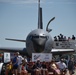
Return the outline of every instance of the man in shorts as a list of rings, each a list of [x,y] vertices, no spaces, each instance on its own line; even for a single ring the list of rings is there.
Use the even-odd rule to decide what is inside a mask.
[[[17,52],[17,56],[18,66],[18,75],[21,75],[22,65],[22,61],[24,58],[18,53],[20,52]]]

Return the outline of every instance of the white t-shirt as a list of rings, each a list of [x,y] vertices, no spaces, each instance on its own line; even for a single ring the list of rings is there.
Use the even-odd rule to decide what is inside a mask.
[[[57,64],[60,69],[62,70],[67,68],[66,64],[63,62],[58,62]]]
[[[17,57],[18,63],[19,66],[22,62],[23,57],[20,55]]]

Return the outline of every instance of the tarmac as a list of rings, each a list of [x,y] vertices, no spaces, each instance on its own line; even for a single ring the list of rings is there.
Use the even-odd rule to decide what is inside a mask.
[[[74,71],[74,74],[71,75],[76,75],[76,68]],[[68,70],[66,74],[66,75],[70,75]]]

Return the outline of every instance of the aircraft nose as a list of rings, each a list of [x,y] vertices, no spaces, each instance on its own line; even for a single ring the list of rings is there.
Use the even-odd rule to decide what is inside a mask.
[[[32,40],[34,49],[36,52],[40,52],[44,51],[45,45],[45,44],[47,40],[46,38],[40,38],[38,39],[34,39]]]
[[[46,41],[47,40],[43,39],[36,42],[40,45],[44,45]]]

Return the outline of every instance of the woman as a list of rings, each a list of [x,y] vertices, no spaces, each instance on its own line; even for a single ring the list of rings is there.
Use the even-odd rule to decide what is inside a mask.
[[[53,75],[60,75],[61,73],[60,74],[60,69],[59,69],[57,64],[55,63],[57,62],[51,61],[50,65],[49,70],[52,74]]]
[[[26,60],[22,60],[22,68],[21,75],[28,75],[28,71],[26,69],[27,65],[25,61]]]

